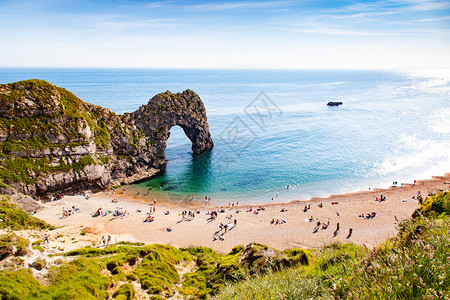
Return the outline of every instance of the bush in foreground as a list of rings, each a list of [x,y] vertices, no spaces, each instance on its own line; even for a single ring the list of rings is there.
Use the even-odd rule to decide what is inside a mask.
[[[13,230],[32,229],[52,229],[53,227],[43,221],[32,216],[26,212],[21,209],[17,208],[15,204],[11,202],[9,196],[0,196],[0,229],[8,228]]]
[[[315,262],[310,266],[286,270],[277,273],[254,278],[248,278],[238,284],[228,283],[216,299],[306,299],[310,298],[317,299],[450,299],[450,265],[449,261],[450,253],[450,220],[449,216],[450,198],[449,193],[443,193],[436,196],[428,198],[414,214],[414,218],[403,222],[396,237],[388,240],[374,250],[369,252],[365,249],[349,244],[344,245],[338,244],[329,245],[318,251]]]

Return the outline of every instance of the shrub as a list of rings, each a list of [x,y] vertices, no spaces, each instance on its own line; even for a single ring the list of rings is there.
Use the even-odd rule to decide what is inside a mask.
[[[33,228],[42,229],[55,229],[45,222],[34,217],[30,215],[26,212],[21,209],[17,208],[15,204],[11,202],[10,198],[7,196],[2,196],[0,199],[0,228],[9,228],[15,230],[29,229]]]
[[[0,299],[24,299],[35,298],[31,296],[39,293],[44,289],[40,283],[33,277],[30,269],[22,269],[15,271],[0,271]]]
[[[113,297],[116,299],[130,300],[134,298],[136,292],[132,284],[124,284],[119,287],[119,289],[114,293]]]
[[[432,217],[434,218],[439,216],[450,215],[450,192],[445,192],[435,196],[430,197],[414,212],[413,217],[418,217],[419,213],[426,217]]]
[[[21,237],[17,236],[13,233],[14,234],[8,234],[0,236],[0,260],[2,260],[9,256],[14,254],[16,256],[22,256],[27,254],[27,247],[29,243],[29,241]]]

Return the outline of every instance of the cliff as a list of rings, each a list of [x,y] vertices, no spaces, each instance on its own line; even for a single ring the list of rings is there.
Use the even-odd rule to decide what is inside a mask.
[[[47,197],[59,191],[69,193],[88,189],[93,190],[104,189],[117,184],[127,184],[150,177],[163,170],[166,164],[165,151],[171,127],[177,125],[181,126],[192,143],[192,152],[196,155],[213,148],[213,142],[210,135],[204,106],[198,95],[189,90],[176,94],[167,91],[152,98],[135,112],[118,115],[105,108],[82,101],[69,91],[42,80],[27,80],[9,84],[0,85],[0,187],[4,189],[13,188],[24,194]]]

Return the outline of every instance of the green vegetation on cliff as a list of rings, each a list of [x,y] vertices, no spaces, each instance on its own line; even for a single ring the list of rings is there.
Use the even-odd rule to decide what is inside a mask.
[[[106,299],[110,297],[117,299],[131,299],[145,293],[152,299],[163,299],[171,297],[190,299],[204,299],[210,297],[221,299],[420,299],[448,299],[450,295],[450,266],[449,262],[450,218],[450,192],[428,198],[414,214],[414,218],[401,223],[396,237],[388,240],[373,250],[351,244],[332,244],[312,252],[302,249],[289,249],[282,252],[260,244],[237,246],[227,255],[221,255],[206,247],[178,248],[159,244],[149,245],[122,243],[101,248],[86,247],[68,252],[58,266],[51,266],[42,283],[33,277],[30,269],[19,269],[11,268],[0,271],[0,299]],[[11,258],[20,259],[31,247],[28,241],[13,234],[0,236],[0,261]],[[15,221],[22,229],[34,223]],[[37,269],[43,266],[45,262],[40,265],[34,264],[29,266]],[[8,201],[2,207],[13,209]]]
[[[31,229],[35,228],[37,229],[41,229],[54,228],[43,221],[32,216],[26,212],[19,208],[13,203],[11,201],[9,196],[0,196],[0,229],[10,229],[14,230]]]
[[[89,132],[93,134],[96,147],[100,149],[107,149],[109,145],[109,134],[108,129],[104,121],[98,119],[100,107],[88,105],[68,91],[41,80],[26,80],[7,85],[0,85],[3,111],[9,112],[0,117],[0,130],[7,134],[8,139],[0,143],[0,178],[8,182],[24,182],[28,184],[35,183],[37,177],[57,172],[79,171],[87,165],[100,163],[90,156],[81,157],[78,161],[69,164],[61,160],[55,164],[53,152],[56,149],[74,149],[75,147],[88,145],[90,141]]]
[[[228,255],[220,255],[208,248],[200,247],[181,249],[158,244],[143,246],[123,243],[102,248],[83,248],[67,252],[66,257],[76,259],[71,262],[62,263],[59,267],[53,267],[45,280],[48,284],[43,285],[33,278],[28,271],[20,270],[0,271],[0,296],[9,299],[81,299],[104,299],[111,296],[121,299],[128,299],[137,292],[134,288],[137,284],[142,292],[147,293],[156,299],[171,297],[177,293],[186,299],[203,299],[218,292],[221,287],[227,282],[237,282],[249,276],[254,276],[281,269],[288,266],[295,266],[300,263],[308,263],[311,255],[305,250],[294,250],[291,256],[259,244],[251,244],[246,247],[240,246],[235,247]],[[264,254],[268,251],[276,255],[268,257]]]
[[[318,251],[315,262],[308,266],[295,269],[289,269],[273,274],[248,279],[237,284],[228,284],[216,298],[221,299],[379,299],[450,299],[450,266],[449,262],[450,252],[449,242],[450,238],[450,193],[446,192],[428,199],[416,212],[413,219],[407,220],[400,225],[399,232],[396,237],[388,240],[372,251],[352,245],[333,244]]]
[[[9,234],[3,235],[0,236],[0,260],[2,260],[10,255],[21,256],[25,255],[27,252],[27,247],[29,243],[26,239],[17,236],[13,233]]]
[[[66,173],[66,179],[62,183],[66,182],[68,178],[79,178],[85,175],[81,172],[87,165],[110,165],[114,144],[111,140],[113,135],[123,143],[129,145],[123,156],[115,158],[129,160],[132,156],[127,151],[133,152],[140,147],[140,142],[144,135],[142,131],[132,124],[122,123],[121,117],[102,107],[87,103],[76,97],[73,93],[42,80],[33,79],[7,84],[0,84],[0,187],[8,189],[15,188],[20,192],[33,195],[40,192],[45,193],[49,183],[44,180],[53,174]],[[144,138],[146,146],[151,145],[151,141]],[[57,186],[62,182],[53,182]]]
[[[45,287],[33,277],[30,269],[21,269],[14,271],[0,271],[0,293],[1,299],[107,299],[108,295],[107,289],[111,282],[111,277],[101,275],[101,268],[98,262],[91,259],[81,258],[65,264],[61,266],[52,268],[47,278],[49,285]]]

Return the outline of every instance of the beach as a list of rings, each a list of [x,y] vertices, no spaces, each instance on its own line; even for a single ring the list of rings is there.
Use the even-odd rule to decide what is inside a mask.
[[[114,193],[110,191],[98,193],[89,197],[81,196],[65,196],[58,200],[44,203],[34,216],[53,225],[58,229],[48,231],[50,243],[43,246],[56,252],[66,251],[85,246],[103,247],[102,237],[111,236],[111,244],[123,241],[166,244],[178,247],[205,246],[221,253],[228,253],[235,245],[245,245],[252,242],[259,243],[281,250],[292,248],[316,248],[335,242],[349,242],[373,248],[388,238],[394,236],[399,222],[410,217],[419,204],[417,197],[420,193],[425,198],[431,193],[437,193],[450,188],[450,172],[445,175],[406,184],[399,183],[387,189],[374,189],[347,194],[333,195],[326,198],[312,198],[308,200],[294,200],[288,203],[266,203],[259,205],[248,205],[233,203],[223,207],[205,203],[189,205],[184,204],[174,205],[157,199],[155,204],[151,193],[137,195],[119,188]],[[27,233],[34,239],[39,239],[39,233]],[[155,219],[151,222],[143,222],[149,215]],[[210,214],[217,211],[217,218],[212,219]],[[375,201],[382,196],[386,197],[384,201]],[[63,210],[69,211],[67,216],[63,217]],[[182,211],[191,212],[183,217]],[[228,225],[226,230],[219,224]],[[115,212],[121,214],[116,217]]]

